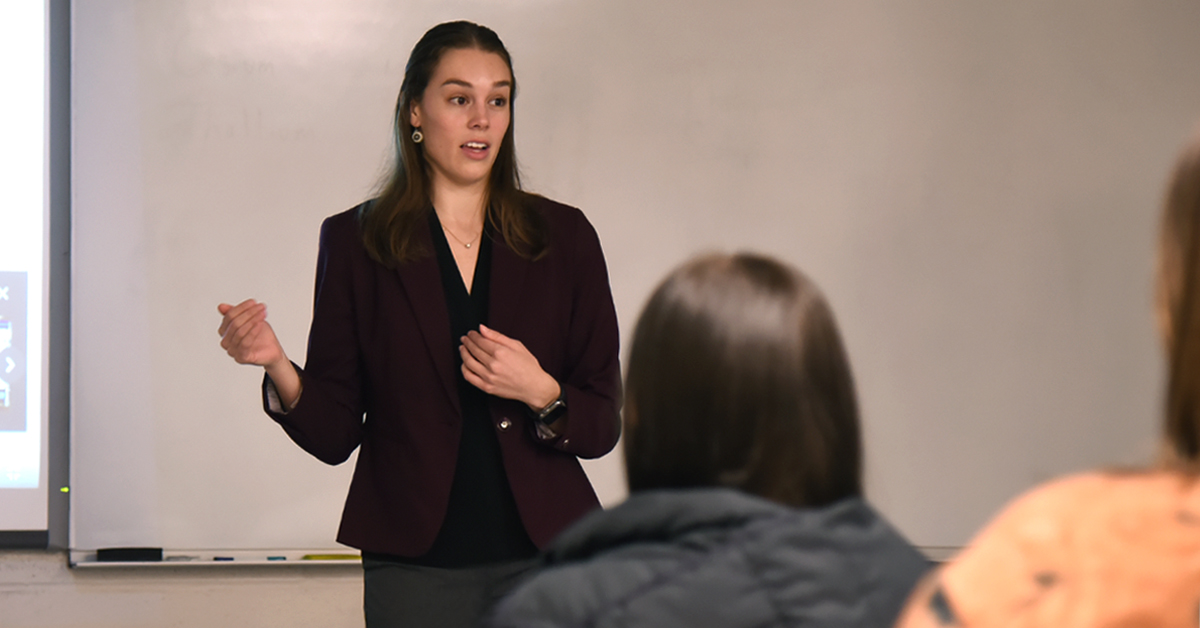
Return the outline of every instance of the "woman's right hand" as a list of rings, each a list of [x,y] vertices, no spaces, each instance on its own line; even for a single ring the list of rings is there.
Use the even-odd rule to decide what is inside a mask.
[[[286,362],[287,358],[271,326],[266,320],[266,306],[252,299],[248,299],[236,305],[224,303],[218,305],[218,311],[223,317],[217,333],[221,336],[220,346],[239,364],[251,364],[266,367]]]
[[[235,306],[226,303],[218,304],[218,310],[223,318],[218,330],[222,347],[238,364],[251,364],[265,367],[286,412],[296,406],[302,390],[302,383],[299,375],[288,359],[270,324],[266,320],[266,305],[249,299]]]

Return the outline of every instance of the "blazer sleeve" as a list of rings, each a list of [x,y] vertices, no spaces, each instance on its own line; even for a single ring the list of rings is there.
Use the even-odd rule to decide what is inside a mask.
[[[263,393],[264,411],[279,423],[294,442],[310,454],[331,465],[344,462],[362,441],[364,410],[360,345],[356,332],[354,298],[356,256],[365,255],[357,244],[358,231],[353,213],[346,212],[324,220],[321,230],[314,296],[314,305],[305,369],[299,369],[303,390],[296,406],[286,413],[274,411],[268,402],[268,388],[274,384],[264,375]]]
[[[580,213],[570,240],[573,250],[571,261],[575,278],[572,300],[564,377],[559,381],[565,393],[567,409],[566,431],[557,437],[541,442],[582,458],[597,458],[610,452],[618,441],[621,431],[620,409],[621,403],[621,376],[619,360],[619,329],[605,261],[597,233]]]

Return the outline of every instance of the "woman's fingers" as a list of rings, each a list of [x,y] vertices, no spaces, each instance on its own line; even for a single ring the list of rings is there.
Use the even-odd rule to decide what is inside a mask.
[[[252,346],[243,341],[246,335],[250,333],[250,326],[245,326],[240,328],[233,328],[235,331],[225,338],[222,343],[225,347],[227,352],[236,362],[244,364],[252,361]],[[234,334],[240,334],[242,340],[235,340]]]
[[[489,390],[490,386],[482,377],[468,367],[465,361],[462,367],[462,372],[465,380],[471,385],[489,394],[492,394]]]
[[[260,309],[253,309],[246,312],[231,326],[228,341],[231,345],[236,346],[244,343],[251,344],[254,339],[251,333],[260,331],[263,323],[266,319],[265,312],[265,307]]]
[[[473,357],[489,368],[495,360],[497,351],[500,347],[494,342],[488,341],[476,331],[471,331],[460,339],[462,344]]]
[[[250,325],[241,341],[232,345],[228,352],[238,363],[266,366],[282,356],[282,350],[274,336],[273,331],[268,323],[264,320]]]
[[[218,305],[218,312],[222,314],[222,321],[217,331],[221,336],[220,345],[237,363],[265,365],[283,353],[270,326],[266,321],[266,305],[250,298],[236,305],[224,303]]]
[[[477,373],[486,373],[487,367],[476,357],[467,344],[464,339],[464,343],[459,347],[460,355],[463,363],[463,367]]]
[[[223,331],[222,346],[227,349],[240,343],[256,322],[265,320],[266,316],[265,304],[255,304],[250,307],[241,310],[235,309],[226,314],[226,322],[222,323]]]
[[[495,379],[496,375],[473,355],[465,345],[460,347],[460,353],[462,360],[462,371],[465,381],[488,394],[495,394],[497,390]]]
[[[471,332],[476,334],[483,340],[490,343],[494,346],[502,346],[513,349],[525,347],[521,342],[489,328],[481,324],[478,332]]]
[[[218,305],[218,310],[222,315],[222,321],[218,329],[218,334],[224,336],[231,323],[241,315],[250,309],[260,305],[265,308],[265,305],[260,304],[253,299],[248,299],[234,306],[223,303]]]

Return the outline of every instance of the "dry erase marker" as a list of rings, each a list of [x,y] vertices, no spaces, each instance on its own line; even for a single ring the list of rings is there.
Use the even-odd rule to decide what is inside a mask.
[[[234,557],[218,556],[214,556],[212,561],[234,561]]]
[[[267,559],[269,561],[284,561],[288,558],[285,556],[268,556]]]
[[[302,557],[302,560],[360,560],[362,556],[355,554],[307,554]]]

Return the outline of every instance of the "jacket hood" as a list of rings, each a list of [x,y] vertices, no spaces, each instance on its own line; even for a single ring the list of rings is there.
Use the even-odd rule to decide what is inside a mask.
[[[802,518],[814,533],[831,525],[834,521],[848,517],[858,519],[872,516],[861,497],[848,498],[830,505],[809,509],[796,509],[733,489],[723,488],[698,488],[643,491],[632,494],[626,501],[608,510],[595,511],[557,537],[547,550],[544,559],[547,564],[584,560],[609,548],[634,543],[667,542],[687,536],[693,532],[715,528],[732,529],[742,528],[755,521],[781,517],[795,517],[798,513],[812,515]]]

